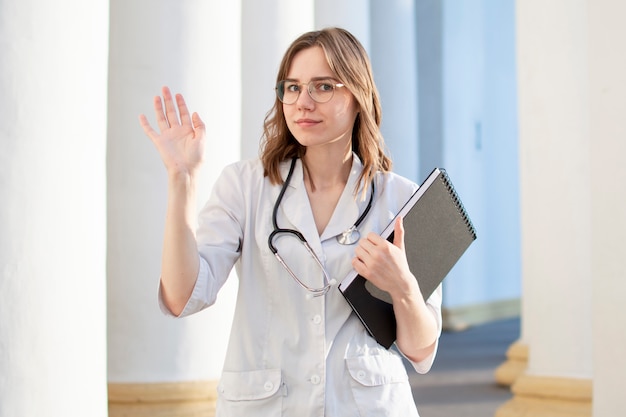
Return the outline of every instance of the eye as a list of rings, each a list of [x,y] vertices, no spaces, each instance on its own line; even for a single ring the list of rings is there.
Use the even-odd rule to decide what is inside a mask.
[[[331,81],[327,80],[323,80],[325,81],[320,81],[315,84],[315,89],[320,92],[329,92],[333,90],[334,89],[334,85]]]
[[[291,82],[287,82],[286,84],[285,82],[285,91],[288,92],[296,92],[300,91],[300,88],[298,84],[296,83]]]

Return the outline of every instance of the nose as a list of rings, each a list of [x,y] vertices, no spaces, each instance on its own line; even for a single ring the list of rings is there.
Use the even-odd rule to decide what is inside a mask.
[[[302,89],[296,101],[296,104],[299,109],[304,109],[311,110],[315,106],[315,102],[312,98],[309,90],[309,86],[307,84],[306,87]]]

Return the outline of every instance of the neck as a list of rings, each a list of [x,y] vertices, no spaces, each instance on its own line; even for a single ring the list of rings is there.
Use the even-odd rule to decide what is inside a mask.
[[[303,158],[304,174],[304,181],[312,191],[322,190],[338,186],[344,187],[349,177],[352,164],[352,153],[342,154],[322,154],[307,151]]]

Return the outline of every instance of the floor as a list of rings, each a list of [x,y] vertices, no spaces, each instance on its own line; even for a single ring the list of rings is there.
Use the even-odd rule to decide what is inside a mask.
[[[512,397],[509,388],[498,386],[494,379],[494,369],[504,362],[506,351],[511,344],[519,338],[519,318],[496,321],[457,332],[444,332],[441,337],[437,357],[433,366],[428,374],[422,375],[413,372],[409,374],[420,417],[493,417],[498,407]]]

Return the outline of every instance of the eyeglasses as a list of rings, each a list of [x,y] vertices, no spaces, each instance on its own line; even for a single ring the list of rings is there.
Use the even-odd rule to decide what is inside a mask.
[[[329,79],[317,79],[311,81],[308,83],[300,83],[290,80],[282,80],[278,82],[276,88],[275,88],[278,99],[283,103],[288,105],[293,104],[296,102],[302,90],[302,86],[307,86],[307,90],[311,98],[318,103],[325,103],[331,100],[334,94],[336,88],[340,88],[345,86],[344,84],[335,82],[337,80]]]

